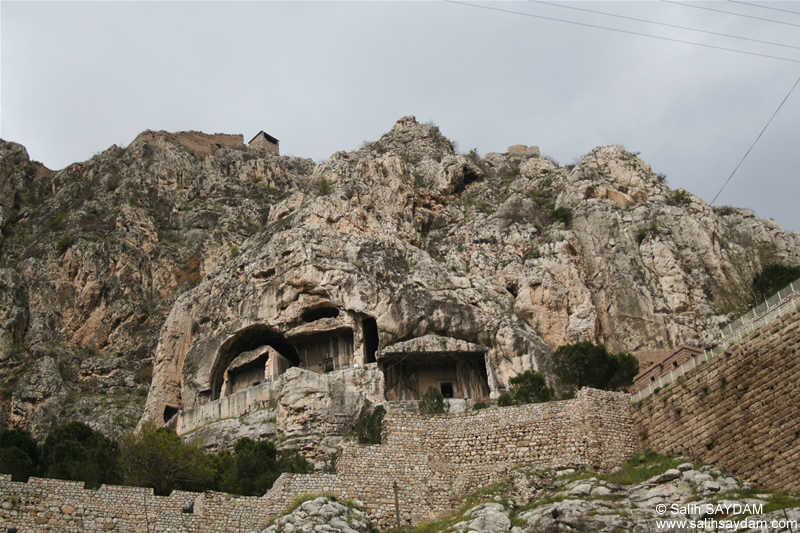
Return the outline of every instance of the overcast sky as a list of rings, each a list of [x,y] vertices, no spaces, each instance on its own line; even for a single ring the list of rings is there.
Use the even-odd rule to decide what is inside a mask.
[[[712,200],[800,76],[800,1],[694,2],[690,5],[748,15],[744,17],[657,0],[561,2],[555,5],[521,1],[460,4],[449,2],[14,2],[0,1],[0,137],[26,145],[30,156],[54,169],[89,158],[113,144],[128,145],[143,129],[243,133],[246,142],[261,129],[280,139],[282,153],[323,160],[336,151],[357,149],[364,140],[377,140],[400,117],[413,114],[421,121],[433,121],[464,150],[504,152],[512,144],[530,144],[566,165],[599,144],[622,144],[668,176],[668,183]],[[792,94],[715,204],[748,207],[794,231],[800,231],[800,86]],[[569,8],[586,9],[782,44],[777,46],[600,15]],[[547,17],[783,58],[787,61],[538,18]]]

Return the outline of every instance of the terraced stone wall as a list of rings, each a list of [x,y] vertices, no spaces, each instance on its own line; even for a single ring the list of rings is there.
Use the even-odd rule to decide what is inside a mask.
[[[390,527],[395,523],[394,484],[397,482],[402,524],[416,524],[434,518],[455,508],[463,496],[483,486],[499,481],[517,464],[533,468],[587,468],[605,471],[625,461],[635,452],[637,441],[630,413],[629,395],[625,394],[583,389],[575,400],[485,410],[431,417],[417,414],[390,413],[384,421],[383,445],[361,446],[351,443],[345,446],[338,461],[336,475],[308,475],[284,474],[266,496],[272,512],[279,513],[299,494],[325,492],[362,501],[369,516],[381,527]]]

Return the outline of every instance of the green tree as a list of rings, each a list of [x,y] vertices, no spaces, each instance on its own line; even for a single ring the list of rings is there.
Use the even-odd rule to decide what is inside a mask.
[[[253,496],[260,496],[266,493],[283,472],[306,473],[310,470],[307,460],[295,450],[289,450],[278,452],[275,444],[269,441],[257,441],[247,438],[242,438],[235,444],[233,454],[225,451],[218,454],[215,460],[216,466],[220,469],[217,478],[217,489],[229,493]]]
[[[439,388],[431,385],[419,401],[418,404],[419,411],[424,414],[443,414],[449,412],[449,404],[445,401],[444,397]]]
[[[539,403],[551,401],[554,396],[554,389],[548,386],[544,375],[537,371],[532,370],[528,370],[515,376],[510,379],[511,391],[515,404],[522,404]]]
[[[121,462],[126,484],[153,488],[156,495],[168,495],[174,490],[202,491],[211,487],[216,473],[210,460],[199,443],[186,443],[170,428],[157,428],[154,424],[150,423],[145,425],[139,433],[124,435],[120,445],[122,455]]]
[[[608,383],[607,388],[613,390],[624,390],[633,385],[633,379],[639,372],[639,361],[631,353],[621,352],[616,354],[610,354],[617,359],[617,370]]]
[[[41,451],[41,462],[44,477],[79,481],[84,481],[88,488],[98,488],[103,484],[119,484],[122,480],[119,467],[120,451],[118,444],[82,422],[70,422],[51,431],[46,438]]]
[[[0,473],[12,475],[12,481],[27,481],[30,476],[37,475],[39,471],[39,453],[38,444],[27,430],[17,428],[3,430],[0,434]]]
[[[609,353],[603,344],[596,345],[590,342],[585,341],[578,343],[560,346],[553,354],[553,371],[562,381],[579,389],[585,386],[608,390],[624,388],[631,385],[633,378],[638,372],[638,362],[632,355],[625,353],[615,354]]]
[[[752,285],[753,291],[756,301],[752,303],[758,304],[772,296],[800,277],[800,265],[794,266],[786,266],[778,264],[768,264],[753,278]]]

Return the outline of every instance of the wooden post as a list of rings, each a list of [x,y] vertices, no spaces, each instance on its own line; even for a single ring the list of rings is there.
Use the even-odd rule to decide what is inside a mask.
[[[396,481],[393,483],[395,502],[396,519],[397,525],[397,532],[399,533],[400,529],[400,516],[398,492],[398,485]]]

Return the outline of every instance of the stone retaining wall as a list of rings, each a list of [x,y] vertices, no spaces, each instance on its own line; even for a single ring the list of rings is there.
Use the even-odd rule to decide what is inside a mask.
[[[524,465],[531,468],[583,468],[606,470],[627,460],[635,451],[637,442],[630,414],[629,396],[625,394],[583,389],[575,400],[477,411],[433,417],[400,413],[389,413],[384,422],[383,445],[361,446],[351,443],[346,444],[337,463],[337,475],[309,475],[283,474],[266,496],[272,513],[279,513],[301,493],[330,492],[338,496],[358,499],[364,503],[367,512],[379,527],[391,527],[395,519],[393,484],[397,482],[403,524],[415,524],[434,518],[455,508],[463,496],[481,487],[502,480],[514,465]]]
[[[152,489],[103,485],[98,491],[85,489],[82,482],[32,478],[26,483],[12,482],[9,475],[0,475],[0,530],[5,531],[13,526],[21,533],[57,532],[61,533],[108,532],[119,533],[170,532],[239,533],[259,533],[266,527],[270,518],[264,498],[252,497],[238,497],[216,492],[198,493],[175,491],[168,497],[154,496]]]
[[[777,490],[800,491],[800,343],[800,308],[772,324],[754,333],[696,370],[643,400],[633,411],[642,442],[659,453],[681,453],[729,471],[762,487]]]
[[[264,497],[238,497],[212,492],[201,494],[175,491],[168,497],[153,496],[152,489],[106,486],[96,491],[85,489],[82,483],[34,478],[27,483],[10,482],[10,476],[0,476],[0,528],[16,527],[20,533],[57,532],[152,532],[261,533],[272,516],[282,513],[299,494],[328,492],[338,496],[361,500],[377,527],[389,527],[395,523],[394,486],[397,482],[403,524],[417,524],[454,509],[468,492],[503,479],[516,464],[532,468],[567,467],[606,470],[630,457],[637,447],[628,394],[583,389],[575,400],[477,411],[433,417],[416,414],[392,413],[386,416],[382,445],[366,446],[346,442],[337,463],[337,475],[311,475],[283,474]]]
[[[226,418],[237,418],[277,400],[277,382],[265,382],[260,384],[193,408],[181,409],[174,417],[168,421],[167,426],[172,427],[180,436],[202,426]]]

